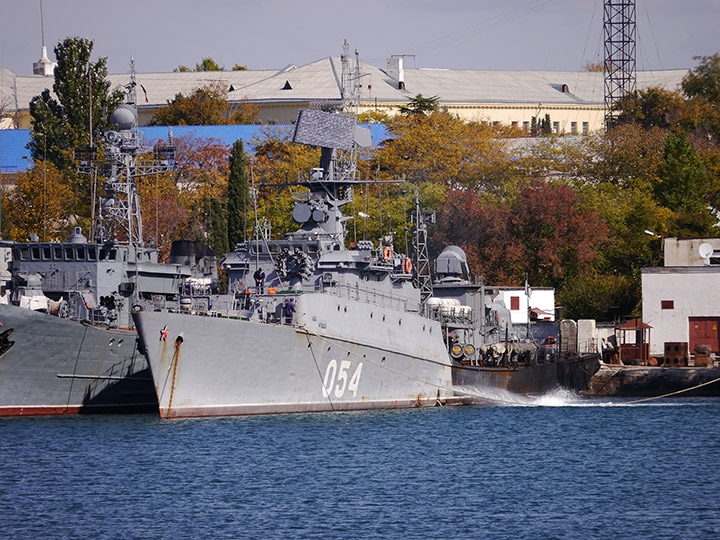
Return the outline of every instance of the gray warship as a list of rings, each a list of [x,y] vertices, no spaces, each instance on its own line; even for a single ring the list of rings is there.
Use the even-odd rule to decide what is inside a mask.
[[[44,415],[107,412],[157,412],[157,400],[149,368],[140,348],[131,314],[133,306],[168,307],[177,303],[178,295],[197,261],[179,252],[174,264],[158,264],[158,250],[144,243],[135,178],[164,172],[173,166],[174,152],[172,146],[144,147],[137,125],[134,70],[131,69],[131,82],[126,88],[127,102],[112,113],[111,121],[114,129],[106,133],[104,160],[98,163],[94,147],[75,152],[81,172],[94,173],[98,167],[103,171],[105,193],[99,206],[97,231],[94,240],[89,241],[78,227],[66,242],[41,242],[34,238],[27,242],[4,242],[0,248],[2,255],[2,295],[0,302],[0,416]]]
[[[260,236],[238,245],[223,263],[229,278],[230,294],[183,300],[181,311],[162,309],[134,311],[133,316],[151,369],[162,418],[430,406],[485,401],[480,390],[494,388],[538,393],[562,384],[583,386],[583,376],[573,380],[575,372],[595,372],[598,358],[561,358],[556,351],[512,340],[508,311],[486,301],[482,284],[469,282],[465,254],[456,246],[447,247],[436,260],[434,282],[430,275],[425,242],[427,221],[416,207],[415,251],[411,258],[396,251],[391,235],[377,242],[361,241],[350,249],[346,248],[346,217],[341,209],[350,202],[356,185],[354,152],[369,139],[351,116],[308,109],[299,111],[293,142],[321,147],[321,164],[297,183],[308,191],[294,194],[292,217],[299,227],[279,241]]]

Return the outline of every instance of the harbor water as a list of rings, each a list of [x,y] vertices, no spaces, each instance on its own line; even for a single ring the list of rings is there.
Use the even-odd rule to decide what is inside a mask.
[[[0,539],[14,539],[338,538],[633,539],[707,539],[720,537],[720,399],[680,398],[630,404],[617,400],[583,400],[563,393],[535,399],[498,396],[503,405],[451,407],[363,412],[299,414],[163,421],[152,415],[0,419]]]

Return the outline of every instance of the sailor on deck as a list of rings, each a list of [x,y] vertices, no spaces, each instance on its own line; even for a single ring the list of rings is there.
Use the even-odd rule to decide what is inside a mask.
[[[260,294],[264,294],[264,286],[265,274],[262,268],[258,268],[253,276],[256,284],[257,292]]]

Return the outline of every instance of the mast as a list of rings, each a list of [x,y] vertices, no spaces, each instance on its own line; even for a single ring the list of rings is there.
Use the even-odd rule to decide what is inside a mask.
[[[99,202],[95,239],[99,243],[110,241],[126,244],[131,247],[144,247],[144,242],[139,197],[136,179],[143,176],[166,173],[174,166],[175,149],[169,134],[169,145],[156,144],[152,149],[144,147],[141,133],[138,128],[138,122],[134,58],[130,61],[130,81],[125,87],[126,102],[113,112],[110,120],[114,129],[105,133],[103,143],[103,160],[99,163],[96,159],[96,147],[82,148],[76,151],[79,172],[89,174],[100,170],[105,177],[104,192]]]
[[[412,217],[412,221],[415,225],[413,248],[413,261],[415,285],[420,290],[421,302],[421,307],[433,293],[432,282],[427,244],[427,224],[435,223],[435,211],[421,211],[419,201],[419,193],[416,192],[416,203],[415,212]]]

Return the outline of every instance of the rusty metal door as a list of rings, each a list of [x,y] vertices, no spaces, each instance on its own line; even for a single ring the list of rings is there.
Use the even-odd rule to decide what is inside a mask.
[[[720,318],[716,317],[689,317],[689,330],[690,352],[694,351],[694,345],[705,345],[709,346],[712,352],[716,353],[720,352],[720,342],[718,328],[720,328]]]

